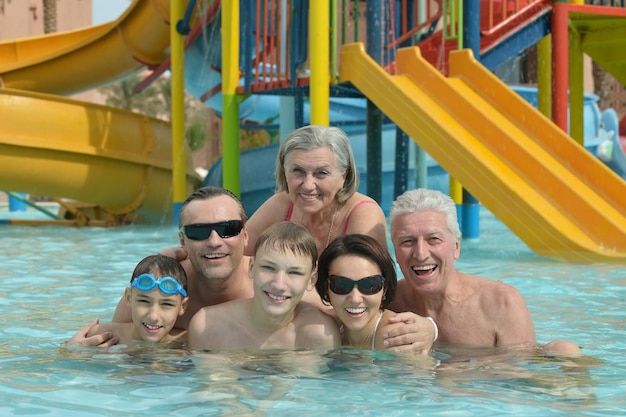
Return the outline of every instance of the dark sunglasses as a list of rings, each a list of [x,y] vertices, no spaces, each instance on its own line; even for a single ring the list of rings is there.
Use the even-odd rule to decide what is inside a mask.
[[[342,276],[334,275],[329,275],[329,289],[334,293],[340,295],[345,295],[350,293],[353,289],[356,286],[363,295],[372,295],[378,293],[383,289],[384,277],[381,275],[374,275],[366,277],[356,281]]]
[[[212,223],[203,223],[186,225],[181,227],[180,230],[188,239],[199,241],[208,239],[214,230],[221,238],[229,238],[238,235],[241,231],[243,227],[243,220],[229,220],[227,221]]]

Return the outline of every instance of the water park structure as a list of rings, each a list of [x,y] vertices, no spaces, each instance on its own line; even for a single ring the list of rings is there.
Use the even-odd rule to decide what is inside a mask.
[[[0,123],[0,188],[73,199],[98,205],[114,221],[161,221],[176,216],[178,207],[198,179],[185,161],[182,91],[185,87],[217,110],[223,119],[222,185],[243,195],[238,133],[243,120],[268,109],[267,100],[275,100],[270,116],[280,115],[280,130],[307,124],[335,124],[349,131],[360,125],[366,135],[366,192],[381,202],[383,189],[380,149],[393,146],[383,136],[383,126],[396,125],[394,195],[407,187],[409,136],[417,146],[422,162],[427,154],[452,176],[449,190],[462,209],[464,227],[471,224],[480,201],[539,255],[580,263],[626,261],[626,182],[583,147],[582,52],[586,53],[625,83],[626,69],[615,52],[626,39],[619,35],[626,26],[626,8],[606,5],[596,6],[555,1],[499,1],[433,2],[368,0],[363,2],[286,0],[226,2],[152,2],[135,0],[117,21],[92,28],[0,44],[0,75],[2,79]],[[173,103],[171,128],[145,117],[57,97],[112,81],[148,65],[157,74],[171,68]],[[539,111],[490,73],[503,62],[539,42]],[[367,14],[366,28],[355,17]],[[33,122],[34,109],[45,116]]]

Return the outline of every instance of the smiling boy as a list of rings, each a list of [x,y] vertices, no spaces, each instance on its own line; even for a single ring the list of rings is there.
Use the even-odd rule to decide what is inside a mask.
[[[194,315],[189,325],[188,348],[200,350],[211,350],[250,347],[266,349],[333,348],[340,344],[340,335],[333,319],[316,308],[300,301],[306,290],[312,288],[315,282],[317,251],[315,242],[306,228],[291,222],[280,222],[269,227],[259,238],[255,247],[255,255],[251,262],[249,277],[253,280],[254,298],[236,300],[204,308]]]
[[[86,337],[110,331],[123,345],[135,340],[144,340],[150,342],[168,343],[184,339],[186,332],[174,328],[177,319],[184,313],[188,300],[186,289],[187,283],[186,274],[180,263],[173,259],[163,255],[151,255],[139,262],[134,271],[130,282],[130,286],[126,288],[124,296],[130,306],[132,318],[132,323],[105,323],[92,326]]]

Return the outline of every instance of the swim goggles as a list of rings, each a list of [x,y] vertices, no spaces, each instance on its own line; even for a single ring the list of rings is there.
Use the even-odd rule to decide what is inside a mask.
[[[131,288],[137,288],[143,291],[149,291],[158,286],[161,292],[168,295],[172,295],[180,293],[183,297],[187,297],[187,293],[177,280],[171,277],[165,277],[157,279],[151,274],[144,273],[134,279],[131,284]]]
[[[199,241],[208,239],[214,230],[221,238],[229,238],[238,235],[241,231],[243,227],[243,220],[229,220],[215,223],[202,223],[185,225],[180,228],[180,230],[188,239]]]
[[[329,275],[329,289],[334,293],[340,295],[345,295],[350,293],[356,285],[356,288],[364,295],[372,295],[378,293],[383,289],[384,277],[381,275],[374,275],[366,277],[356,281],[342,276],[334,275]]]

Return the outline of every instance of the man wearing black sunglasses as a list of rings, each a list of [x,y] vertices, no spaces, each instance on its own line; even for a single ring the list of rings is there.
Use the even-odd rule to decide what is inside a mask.
[[[252,282],[248,277],[248,257],[244,256],[244,248],[249,240],[245,225],[247,216],[241,201],[229,191],[220,187],[207,186],[199,189],[190,194],[183,204],[179,216],[179,242],[186,256],[177,255],[188,276],[189,305],[187,311],[177,322],[177,327],[187,329],[192,316],[202,307],[242,298],[249,298],[253,296]],[[120,302],[114,316],[114,321],[127,319],[125,306]]]

